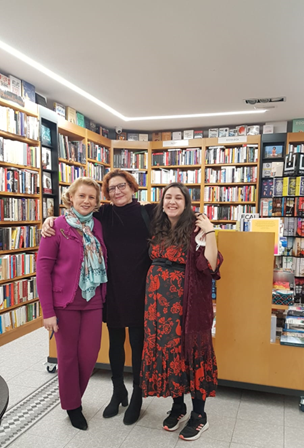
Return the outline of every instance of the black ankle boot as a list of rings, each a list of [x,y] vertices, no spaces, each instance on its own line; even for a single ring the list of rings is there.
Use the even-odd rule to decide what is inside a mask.
[[[124,417],[123,421],[125,425],[130,425],[135,423],[138,419],[140,415],[140,412],[142,404],[142,390],[139,386],[135,385],[134,386],[132,396],[130,402],[130,404],[124,415]]]
[[[128,392],[123,382],[123,379],[118,378],[120,379],[112,379],[113,384],[114,388],[112,397],[111,398],[110,402],[106,408],[104,409],[103,416],[105,418],[109,418],[114,416],[118,414],[119,405],[122,404],[122,406],[127,406],[128,404]]]
[[[68,415],[70,419],[72,426],[73,426],[78,429],[82,430],[86,430],[88,427],[87,421],[86,420],[82,413],[82,408],[81,406],[77,408],[72,410],[67,410]]]

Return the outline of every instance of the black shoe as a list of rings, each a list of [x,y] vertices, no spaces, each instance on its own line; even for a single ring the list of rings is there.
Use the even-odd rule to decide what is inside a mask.
[[[192,411],[191,416],[189,420],[186,425],[181,432],[180,431],[179,437],[184,440],[189,441],[195,440],[199,438],[202,432],[206,431],[209,427],[209,423],[207,421],[207,417],[205,412],[203,416]]]
[[[186,420],[187,418],[186,412],[187,414],[187,412],[185,403],[181,404],[176,404],[174,403],[172,407],[171,411],[168,412],[169,416],[163,421],[163,429],[167,430],[168,431],[174,431],[179,428],[180,423]]]
[[[72,410],[67,410],[68,415],[70,419],[72,426],[78,429],[83,430],[87,430],[88,426],[87,422],[85,418],[82,413],[82,408],[81,406],[77,408]]]
[[[104,410],[103,415],[104,418],[110,418],[115,416],[118,414],[119,406],[121,403],[123,407],[128,405],[128,392],[124,384],[122,379],[118,379],[120,380],[111,380],[113,381],[114,389],[110,402]]]
[[[142,404],[142,390],[139,386],[135,385],[134,386],[132,396],[130,402],[130,404],[124,415],[123,423],[126,425],[130,425],[135,423],[138,419],[139,418]]]

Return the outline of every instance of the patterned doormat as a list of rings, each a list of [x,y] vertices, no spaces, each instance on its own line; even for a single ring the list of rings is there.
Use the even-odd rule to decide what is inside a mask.
[[[49,381],[8,410],[5,414],[0,425],[0,447],[3,448],[7,447],[16,439],[20,436],[38,421],[51,411],[54,407],[60,403],[58,388],[58,380],[57,374],[53,377]]]

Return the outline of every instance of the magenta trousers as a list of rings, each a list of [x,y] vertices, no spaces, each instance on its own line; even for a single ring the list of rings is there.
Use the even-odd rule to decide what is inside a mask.
[[[56,314],[58,321],[59,331],[55,334],[57,350],[58,369],[59,391],[62,409],[69,410],[78,408],[81,404],[81,399],[84,393],[91,375],[97,359],[101,341],[102,315],[102,309],[97,309],[84,311],[66,310],[56,308]]]

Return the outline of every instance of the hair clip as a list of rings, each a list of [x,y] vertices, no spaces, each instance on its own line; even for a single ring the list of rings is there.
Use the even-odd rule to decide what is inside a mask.
[[[69,239],[69,237],[65,235],[64,231],[61,227],[60,231],[65,238],[68,239]]]

